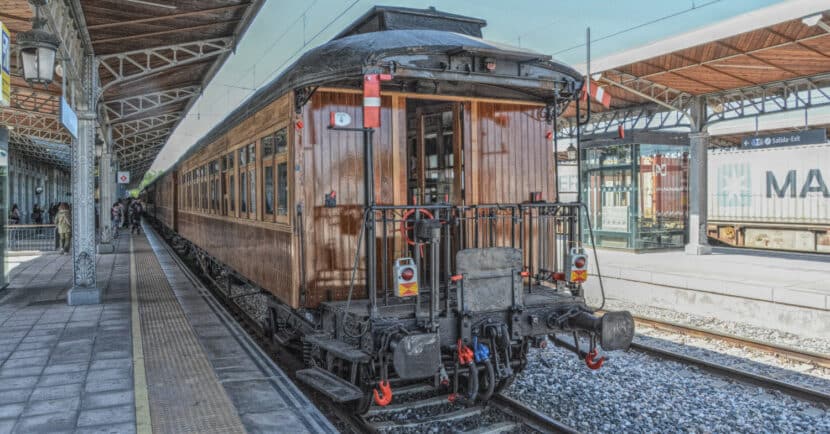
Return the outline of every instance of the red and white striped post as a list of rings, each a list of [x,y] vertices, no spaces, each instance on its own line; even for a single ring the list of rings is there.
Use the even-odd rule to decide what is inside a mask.
[[[392,79],[392,76],[388,74],[364,74],[363,93],[364,98],[363,102],[364,128],[376,128],[380,127],[381,87],[381,81],[388,81]]]

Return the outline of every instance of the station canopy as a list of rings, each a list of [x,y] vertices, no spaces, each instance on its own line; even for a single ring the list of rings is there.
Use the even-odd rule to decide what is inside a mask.
[[[65,2],[66,9],[95,55],[101,95],[99,102],[99,124],[103,131],[111,126],[113,151],[117,156],[120,170],[131,170],[133,180],[140,180],[170,136],[203,90],[233,50],[263,4],[263,0],[184,0],[173,2],[158,0],[74,0]],[[12,101],[10,107],[2,109],[0,122],[12,126],[12,142],[71,144],[71,136],[61,127],[58,119],[60,107],[61,79],[57,74],[54,82],[45,88],[29,86],[23,79],[16,48],[16,34],[30,29],[33,10],[27,0],[5,0],[0,18],[12,33]],[[49,28],[53,32],[61,35],[61,29]],[[38,140],[23,140],[24,135]],[[50,26],[59,21],[51,19]]]
[[[581,131],[583,135],[613,133],[621,125],[626,129],[650,130],[691,127],[689,114],[697,108],[701,123],[710,126],[719,122],[830,105],[830,14],[825,0],[797,0],[784,2],[748,13],[696,30],[592,61],[591,66],[592,86],[600,86],[611,95],[611,106],[606,108],[597,103],[592,104],[592,119]],[[575,135],[575,108],[573,103],[564,114],[566,133]],[[736,144],[736,135],[713,141],[714,144]],[[587,73],[585,64],[576,67],[583,73]]]

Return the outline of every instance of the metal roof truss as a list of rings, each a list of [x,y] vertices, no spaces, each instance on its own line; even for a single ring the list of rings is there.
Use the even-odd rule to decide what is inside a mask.
[[[100,66],[112,76],[112,80],[108,80],[102,91],[117,84],[165,71],[184,65],[198,62],[208,58],[215,57],[230,51],[234,48],[234,37],[224,37],[163,46],[107,55],[97,56],[97,60]]]
[[[202,89],[198,86],[186,86],[186,87],[171,89],[134,96],[107,101],[105,107],[110,122],[114,123],[126,118],[132,118],[168,105],[185,102],[199,94]]]

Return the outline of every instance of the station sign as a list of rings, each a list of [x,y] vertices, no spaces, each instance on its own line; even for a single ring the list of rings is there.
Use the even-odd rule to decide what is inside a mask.
[[[64,96],[61,96],[60,103],[61,101],[60,112],[60,119],[61,123],[72,136],[76,139],[78,138],[77,132],[78,126],[78,119],[76,113],[72,109]]]
[[[809,130],[781,133],[777,134],[764,135],[746,136],[742,138],[742,146],[745,148],[755,148],[817,144],[822,144],[827,142],[827,138],[826,129],[813,129]]]
[[[130,172],[128,171],[118,171],[117,174],[117,180],[118,184],[128,184],[130,181]]]
[[[10,103],[10,62],[11,58],[10,54],[11,50],[10,39],[10,33],[6,26],[0,21],[0,106],[8,106]]]

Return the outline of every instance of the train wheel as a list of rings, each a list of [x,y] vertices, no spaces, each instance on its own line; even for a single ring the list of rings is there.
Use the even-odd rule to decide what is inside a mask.
[[[509,377],[499,380],[495,388],[495,393],[500,393],[505,389],[511,386],[514,381],[516,376],[514,375],[509,376]]]
[[[353,413],[360,415],[366,414],[369,410],[371,406],[372,402],[372,397],[369,393],[365,393],[361,398],[351,403]]]
[[[372,396],[372,387],[370,386],[373,382],[367,366],[362,364],[358,369],[358,375],[357,382],[363,393],[361,398],[351,403],[353,413],[360,415],[366,414],[369,410],[373,401]]]

